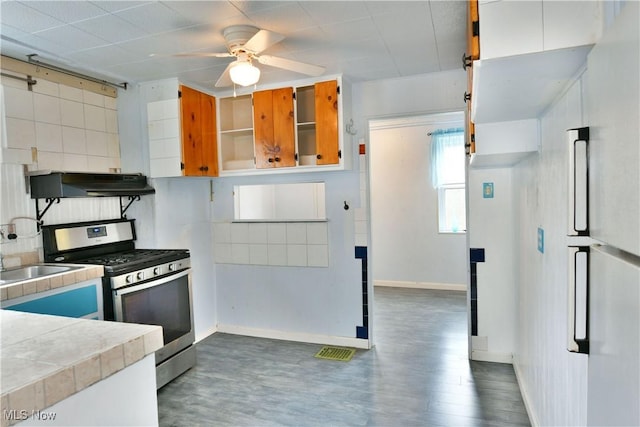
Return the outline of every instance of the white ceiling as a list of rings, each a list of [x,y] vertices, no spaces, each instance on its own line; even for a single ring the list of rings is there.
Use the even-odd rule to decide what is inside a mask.
[[[153,53],[171,54],[181,52],[226,52],[222,30],[229,25],[246,24],[277,32],[285,36],[284,40],[268,49],[263,53],[326,67],[326,74],[343,74],[355,82],[399,77],[461,68],[466,42],[467,1],[394,1],[11,1],[3,0],[0,4],[0,50],[3,55],[25,60],[29,54],[38,54],[38,60],[113,81],[133,83],[172,77],[211,88],[232,58],[149,57]],[[262,71],[261,83],[272,83],[303,78],[307,76],[259,64]]]

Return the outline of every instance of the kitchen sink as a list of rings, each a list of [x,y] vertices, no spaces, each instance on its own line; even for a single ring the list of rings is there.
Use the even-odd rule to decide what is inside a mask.
[[[68,265],[44,264],[37,264],[35,265],[25,266],[0,272],[0,286],[16,282],[57,274],[82,268],[82,266]]]

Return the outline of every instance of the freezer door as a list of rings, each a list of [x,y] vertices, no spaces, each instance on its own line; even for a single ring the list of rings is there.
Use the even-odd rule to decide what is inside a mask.
[[[589,54],[586,74],[588,118],[590,132],[589,155],[589,178],[590,198],[589,227],[591,237],[640,256],[640,128],[637,121],[640,116],[638,97],[640,90],[640,26],[638,17],[640,13],[640,2],[633,1],[625,3],[617,19]]]
[[[593,245],[590,250],[589,340],[590,352],[588,364],[588,397],[587,421],[590,426],[623,425],[636,426],[640,425],[640,354],[640,258],[606,246]]]

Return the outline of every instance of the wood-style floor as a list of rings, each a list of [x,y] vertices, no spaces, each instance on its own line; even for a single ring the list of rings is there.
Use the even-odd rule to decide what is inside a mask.
[[[216,333],[197,344],[198,358],[197,366],[161,389],[158,394],[160,426],[487,426],[517,426],[530,424],[511,365],[482,362],[470,362],[467,357],[466,295],[460,292],[376,287],[375,292],[375,347],[370,350],[358,350],[351,361],[343,362],[314,358],[321,345],[279,341]]]

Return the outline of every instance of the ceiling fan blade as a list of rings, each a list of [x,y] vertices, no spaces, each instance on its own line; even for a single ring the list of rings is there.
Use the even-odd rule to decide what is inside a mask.
[[[257,54],[265,50],[271,46],[279,42],[285,38],[283,35],[273,32],[266,30],[260,30],[245,43],[244,48],[245,49],[252,52]]]
[[[233,85],[233,83],[230,76],[230,70],[234,62],[232,62],[226,67],[224,71],[215,84],[215,87],[225,87]]]
[[[153,53],[148,56],[155,57],[233,57],[234,55],[228,52],[224,53],[217,53],[195,52],[190,53],[186,52],[185,53],[167,54],[159,54]]]
[[[259,63],[300,73],[312,76],[319,76],[324,73],[325,69],[324,67],[300,62],[278,57],[267,55],[255,56]]]

